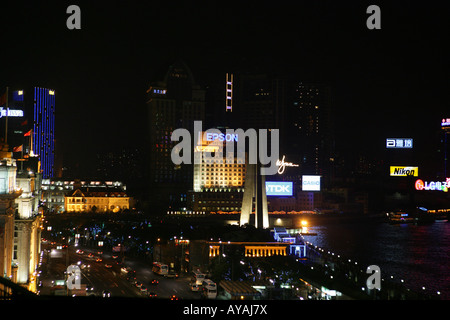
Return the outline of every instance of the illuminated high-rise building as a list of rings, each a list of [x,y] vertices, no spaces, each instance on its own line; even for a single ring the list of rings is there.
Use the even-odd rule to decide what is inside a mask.
[[[240,212],[244,190],[244,183],[246,171],[245,158],[240,158],[237,152],[233,155],[233,162],[227,162],[226,158],[227,156],[225,147],[227,142],[217,139],[207,140],[202,132],[199,138],[194,149],[194,157],[198,162],[193,164],[193,192],[190,191],[188,204],[190,209],[207,213],[214,212]],[[221,157],[215,156],[221,153]]]
[[[47,88],[35,87],[23,88],[16,90],[10,90],[9,99],[9,107],[14,109],[23,111],[23,116],[12,119],[8,119],[8,143],[11,147],[22,146],[22,152],[27,155],[39,157],[41,170],[44,178],[50,178],[54,176],[55,170],[55,90]]]
[[[447,178],[450,172],[449,166],[448,163],[448,158],[450,155],[449,145],[450,145],[449,139],[450,131],[450,118],[443,118],[441,122],[441,132],[442,130],[441,139],[441,149],[443,152],[443,170],[442,174],[441,174],[443,178]]]
[[[41,163],[41,169],[43,173],[43,178],[51,178],[54,174],[55,152],[55,91],[47,88],[34,87],[34,105],[33,112],[34,110],[33,125],[33,152],[39,155]]]

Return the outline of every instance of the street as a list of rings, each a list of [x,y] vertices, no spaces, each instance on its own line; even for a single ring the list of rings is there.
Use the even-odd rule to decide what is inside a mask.
[[[149,264],[132,259],[125,258],[123,264],[120,264],[112,254],[88,248],[72,247],[57,249],[55,245],[49,244],[43,244],[43,251],[40,280],[41,284],[40,289],[40,295],[52,295],[54,290],[52,288],[56,281],[65,279],[64,273],[69,265],[74,264],[79,265],[81,272],[81,286],[86,288],[86,295],[93,295],[102,297],[103,293],[108,293],[114,297],[147,298],[151,292],[151,297],[156,298],[168,299],[174,295],[180,299],[200,299],[200,293],[191,291],[189,285],[190,276],[181,276],[177,279],[167,278],[153,273]],[[125,267],[135,271],[134,276],[128,277],[128,273],[125,271]],[[136,284],[141,285],[147,288],[146,292],[141,290]],[[68,295],[67,290],[63,291],[59,290],[59,294]],[[155,278],[158,282],[156,285],[151,283]]]

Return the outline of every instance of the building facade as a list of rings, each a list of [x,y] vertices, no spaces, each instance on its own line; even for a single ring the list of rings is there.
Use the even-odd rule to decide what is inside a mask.
[[[9,126],[10,126],[8,139],[10,146],[15,147],[22,146],[22,152],[31,156],[37,155],[41,163],[41,168],[44,178],[49,178],[55,176],[55,121],[56,95],[55,90],[47,88],[37,87],[29,87],[16,90],[10,90],[8,102],[9,107],[22,111],[22,116],[9,119]],[[19,158],[19,153],[14,157]]]
[[[87,180],[73,179],[51,178],[53,179],[43,179],[42,184],[42,199],[44,204],[49,212],[56,213],[62,213],[66,211],[69,211],[66,205],[66,197],[70,196],[78,189],[84,194],[91,194],[97,196],[110,194],[115,195],[119,193],[122,195],[126,194],[126,186],[123,182],[119,181]],[[91,211],[92,206],[96,204],[94,211],[98,209],[100,213],[106,211],[99,208],[100,202],[92,203],[90,207],[82,207],[76,206],[77,202],[71,202],[70,211]],[[102,201],[103,205],[107,205],[109,201]],[[127,209],[129,209],[132,202],[130,199]],[[122,211],[124,204],[119,204],[119,206]],[[106,210],[107,211],[111,210],[111,205]]]
[[[73,193],[65,196],[65,210],[68,212],[119,212],[123,210],[130,209],[130,197],[123,191],[111,191],[107,192],[103,191],[81,191],[80,189],[76,189]]]
[[[324,84],[307,82],[298,82],[294,87],[292,107],[290,110],[291,118],[289,127],[292,131],[289,135],[291,138],[289,142],[292,148],[299,151],[295,160],[302,165],[302,174],[322,175],[326,181],[333,173],[334,152],[335,148],[332,121],[332,96],[331,89]]]
[[[21,193],[16,187],[16,170],[17,172],[16,161],[12,157],[12,153],[7,151],[9,147],[5,146],[1,146],[0,155],[0,276],[14,280],[15,276],[12,266],[13,249],[14,239],[14,222],[16,209],[15,200]]]
[[[233,155],[233,160],[230,164],[226,159],[226,141],[222,141],[218,140],[208,141],[207,136],[203,131],[198,140],[194,149],[194,158],[198,161],[193,166],[193,191],[190,191],[188,197],[188,207],[195,211],[203,211],[208,213],[229,212],[237,212],[241,209],[246,169],[245,158],[241,158],[236,154]]]
[[[148,174],[150,185],[149,197],[154,210],[178,209],[186,206],[187,200],[187,191],[191,189],[193,180],[192,171],[192,165],[186,164],[174,165],[171,159],[171,151],[177,142],[171,140],[172,132],[179,128],[188,129],[192,136],[194,129],[194,120],[204,121],[205,115],[205,90],[196,83],[188,66],[179,61],[170,66],[163,81],[151,83],[147,91],[147,103],[149,142],[149,170]]]

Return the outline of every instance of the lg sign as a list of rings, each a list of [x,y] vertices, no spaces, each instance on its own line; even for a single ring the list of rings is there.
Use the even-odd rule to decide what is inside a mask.
[[[269,196],[292,196],[293,194],[293,183],[291,182],[284,182],[266,181],[266,195]]]
[[[448,192],[448,189],[450,185],[450,178],[446,178],[448,179],[445,181],[432,181],[430,182],[421,180],[421,179],[416,180],[415,185],[415,189],[419,191],[425,190],[430,191],[441,191]]]

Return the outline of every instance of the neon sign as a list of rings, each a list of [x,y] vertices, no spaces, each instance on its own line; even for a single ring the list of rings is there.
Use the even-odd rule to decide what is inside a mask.
[[[14,117],[23,117],[24,115],[23,110],[6,109],[5,109],[2,107],[0,107],[0,118],[5,117],[3,116]]]
[[[321,189],[321,181],[320,183],[321,176],[317,175],[303,175],[302,178],[302,191],[320,191]]]
[[[286,166],[291,167],[296,167],[300,166],[291,162],[285,162],[284,160],[285,158],[284,154],[281,161],[279,160],[276,161],[276,166],[278,166],[278,174],[283,174],[285,170]]]
[[[394,166],[390,166],[390,176],[412,176],[417,177],[418,175],[418,167],[404,167]]]
[[[413,148],[413,139],[409,138],[388,138],[390,139],[386,139],[386,148]]]
[[[446,181],[440,182],[441,181],[434,182],[436,181],[427,182],[420,179],[416,180],[415,185],[415,189],[419,191],[425,190],[430,191],[441,191],[448,192],[448,188],[450,187],[450,178],[447,178]]]
[[[447,119],[442,119],[441,126],[444,127],[450,126],[450,118],[445,118]]]
[[[215,133],[207,132],[206,135],[206,140],[209,141],[213,141],[218,140],[223,142],[224,141],[230,142],[233,141],[237,142],[238,140],[238,136],[237,134],[233,134],[227,133],[226,134],[222,133]]]
[[[282,182],[270,181],[266,181],[265,185],[266,187],[266,195],[269,196],[292,196],[293,194],[293,182]]]

